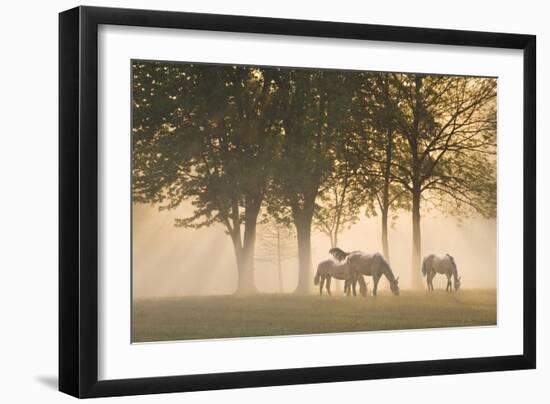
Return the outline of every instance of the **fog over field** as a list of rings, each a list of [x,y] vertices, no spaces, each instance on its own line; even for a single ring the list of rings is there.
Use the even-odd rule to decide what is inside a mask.
[[[189,214],[191,206],[182,205],[175,210],[159,212],[155,205],[133,204],[133,291],[135,299],[155,297],[232,294],[237,286],[237,269],[231,240],[221,224],[199,229],[174,227],[174,219]],[[495,288],[497,280],[496,221],[484,219],[465,219],[460,224],[456,218],[446,218],[434,210],[422,213],[422,255],[433,253],[449,253],[455,257],[463,288]],[[400,280],[401,287],[407,289],[411,281],[411,222],[410,213],[406,212],[399,215],[389,233],[391,267]],[[366,218],[362,213],[360,222],[345,230],[339,239],[338,246],[347,251],[360,250],[368,252],[382,252],[380,221],[379,217]],[[255,263],[255,279],[260,292],[275,293],[279,291],[278,274],[275,263],[257,259]],[[312,238],[312,259],[314,272],[318,262],[329,258],[330,239],[325,235],[314,231]],[[291,292],[296,288],[298,276],[298,260],[290,258],[282,263],[282,282],[284,292]],[[445,288],[446,279],[439,274],[434,280],[435,288]],[[387,281],[383,278],[380,283],[381,290],[387,288]],[[332,290],[341,293],[342,285],[336,285]],[[313,286],[313,272],[311,272],[312,291],[318,292]],[[372,281],[368,277],[369,291],[372,291]],[[261,238],[262,226],[257,236]]]

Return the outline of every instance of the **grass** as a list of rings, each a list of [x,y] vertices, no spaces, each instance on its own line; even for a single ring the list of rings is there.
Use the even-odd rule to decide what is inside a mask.
[[[424,292],[402,291],[400,296],[394,296],[386,292],[380,292],[376,298],[370,296],[365,299],[343,297],[278,295],[272,294],[243,297],[238,296],[183,297],[135,300],[133,308],[132,341],[137,342],[264,336],[309,334],[325,333],[471,326],[496,325],[496,290],[462,290],[457,293],[436,292]]]

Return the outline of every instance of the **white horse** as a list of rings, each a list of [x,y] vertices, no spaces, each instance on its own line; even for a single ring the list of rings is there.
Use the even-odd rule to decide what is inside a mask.
[[[363,275],[373,277],[373,295],[376,296],[377,292],[378,283],[383,274],[388,279],[392,293],[395,295],[399,295],[398,277],[395,277],[389,265],[382,255],[378,253],[372,254],[367,254],[360,251],[346,252],[338,248],[333,248],[328,252],[338,260],[343,261],[349,265],[352,274],[349,278],[352,286],[355,287],[355,282],[363,280]],[[352,276],[354,272],[356,275]]]
[[[452,291],[454,286],[455,291],[458,291],[461,285],[461,277],[458,276],[456,263],[453,257],[450,254],[440,255],[431,254],[423,258],[422,270],[422,274],[427,277],[428,290],[434,290],[433,283],[433,279],[437,273],[447,275],[447,282],[446,291]],[[453,280],[453,285],[451,285],[451,277]]]
[[[360,287],[360,292],[363,297],[366,297],[367,291],[367,287],[363,279],[355,279],[356,275],[350,268],[347,262],[339,263],[329,259],[321,262],[318,265],[314,280],[314,285],[320,285],[320,295],[322,295],[323,287],[326,281],[326,290],[330,297],[331,295],[330,286],[332,278],[344,280],[346,285],[344,292],[350,295],[350,289],[347,285],[353,284],[353,295],[356,296],[356,291],[355,284],[358,280]]]

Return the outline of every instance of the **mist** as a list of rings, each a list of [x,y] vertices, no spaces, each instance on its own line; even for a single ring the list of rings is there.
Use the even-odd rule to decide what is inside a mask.
[[[237,288],[237,266],[231,240],[220,223],[198,229],[174,227],[175,219],[188,215],[193,210],[189,204],[170,211],[159,211],[157,205],[137,204],[133,205],[133,262],[132,275],[134,299],[198,295],[217,295],[232,294]],[[445,217],[433,211],[422,213],[422,256],[432,253],[449,253],[455,257],[463,288],[496,288],[497,276],[496,219],[464,219],[460,221],[453,217]],[[412,281],[411,271],[412,231],[410,213],[405,212],[398,215],[389,231],[390,263],[395,275],[399,276],[401,288],[409,288]],[[339,247],[347,251],[360,250],[371,253],[382,251],[380,218],[362,215],[361,220],[339,236]],[[256,286],[261,293],[279,293],[278,273],[276,264],[256,259],[254,273]],[[282,262],[282,278],[283,292],[288,293],[295,291],[298,280],[298,258],[290,258]],[[319,262],[329,258],[330,241],[328,237],[318,232],[312,232],[312,252],[313,272]],[[434,280],[435,288],[444,288],[447,279],[439,274]],[[380,283],[380,289],[388,288],[387,282],[384,278]],[[335,291],[341,293],[343,286],[336,283]],[[260,226],[257,238],[261,237],[262,228]]]

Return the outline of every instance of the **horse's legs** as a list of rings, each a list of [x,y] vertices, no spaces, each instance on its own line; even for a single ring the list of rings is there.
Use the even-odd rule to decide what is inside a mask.
[[[427,274],[428,290],[432,291],[434,290],[433,283],[433,279],[435,275],[436,274],[430,273]]]
[[[351,296],[351,291],[353,287],[354,293],[355,296],[355,287],[353,275],[351,275],[347,277],[349,278],[344,280],[344,295],[347,296]]]
[[[377,296],[377,291],[378,283],[380,279],[380,275],[377,275],[373,276],[373,296]]]
[[[359,283],[359,279],[358,279],[360,275],[358,273],[354,273],[352,279],[354,292],[354,296],[358,295],[357,294],[356,290],[357,288],[358,282],[359,284],[359,293],[361,293],[361,284]]]
[[[446,291],[448,291],[452,292],[452,287],[451,278],[448,274],[447,276],[447,281],[448,279],[447,284]]]
[[[325,281],[325,277],[323,276],[321,276],[320,285],[320,296],[322,296],[322,293]]]
[[[331,296],[330,286],[331,284],[331,278],[332,277],[328,276],[326,282],[326,289],[329,296]]]

